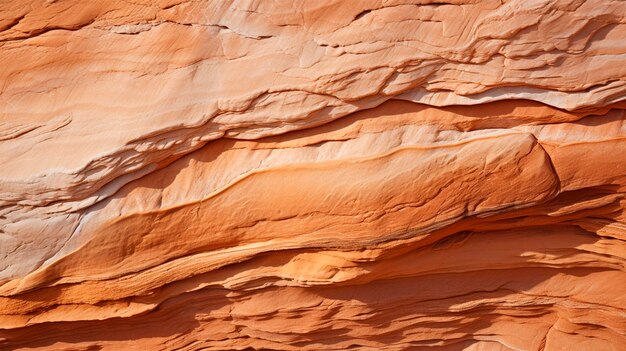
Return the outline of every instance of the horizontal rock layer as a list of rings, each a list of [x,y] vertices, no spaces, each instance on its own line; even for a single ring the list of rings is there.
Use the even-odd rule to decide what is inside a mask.
[[[626,3],[618,1],[311,1],[269,2],[239,1],[132,1],[79,2],[70,0],[0,3],[0,27],[0,149],[0,350],[227,350],[231,349],[328,350],[355,349],[372,350],[620,350],[626,343],[626,209],[626,67]]]

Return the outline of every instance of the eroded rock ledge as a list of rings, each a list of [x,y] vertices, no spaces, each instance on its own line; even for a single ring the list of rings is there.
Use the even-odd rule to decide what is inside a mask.
[[[304,1],[274,2],[224,1],[120,1],[83,2],[65,1],[7,2],[0,7],[0,139],[0,350],[221,350],[240,349],[313,350],[369,349],[376,350],[618,350],[626,344],[626,245],[626,65],[626,3],[619,1]]]

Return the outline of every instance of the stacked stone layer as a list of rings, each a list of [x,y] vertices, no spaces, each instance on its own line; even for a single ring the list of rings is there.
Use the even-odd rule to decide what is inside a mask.
[[[626,114],[626,3],[619,1],[139,1],[77,1],[0,2],[0,168],[0,350],[224,350],[237,349],[316,350],[620,350],[626,343]]]

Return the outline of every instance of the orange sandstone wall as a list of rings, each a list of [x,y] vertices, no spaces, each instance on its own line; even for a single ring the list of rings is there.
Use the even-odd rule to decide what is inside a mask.
[[[234,1],[178,0],[0,0],[0,350],[625,350],[626,339],[626,2],[615,0],[406,0]]]

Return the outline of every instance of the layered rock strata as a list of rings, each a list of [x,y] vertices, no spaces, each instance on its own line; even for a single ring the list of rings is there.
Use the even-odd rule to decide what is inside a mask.
[[[68,1],[0,2],[0,266],[0,350],[263,350],[621,350],[626,344],[626,65],[626,2],[616,1],[131,1]]]

